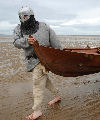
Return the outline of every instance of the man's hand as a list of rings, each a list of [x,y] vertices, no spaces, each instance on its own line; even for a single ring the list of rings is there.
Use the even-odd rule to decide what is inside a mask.
[[[29,44],[32,44],[33,45],[36,40],[32,35],[31,36],[30,35],[28,39],[27,39]]]

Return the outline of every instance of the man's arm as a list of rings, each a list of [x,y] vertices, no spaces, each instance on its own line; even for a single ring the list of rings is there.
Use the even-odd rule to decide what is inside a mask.
[[[14,46],[18,48],[19,49],[23,48],[24,49],[29,47],[30,46],[27,39],[28,39],[28,36],[26,36],[22,37],[21,34],[20,29],[20,25],[18,25],[14,30],[14,35],[13,33],[14,37],[14,43],[13,41]]]
[[[50,45],[54,48],[62,49],[60,41],[56,35],[57,34],[53,31],[55,30],[52,30],[49,26],[49,35]]]

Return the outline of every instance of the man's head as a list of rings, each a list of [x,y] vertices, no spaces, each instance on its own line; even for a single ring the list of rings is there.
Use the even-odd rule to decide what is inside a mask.
[[[18,13],[19,14],[19,18],[21,23],[21,28],[20,26],[21,30],[21,33],[24,34],[30,35],[36,32],[37,32],[37,31],[39,28],[39,22],[37,21],[36,20],[34,16],[33,10],[32,9],[28,7],[23,7],[25,8],[21,8]]]
[[[28,7],[23,7],[25,8],[21,8],[18,13],[20,21],[20,22],[24,23],[25,21],[29,20],[31,15],[34,16],[33,10],[32,9]]]

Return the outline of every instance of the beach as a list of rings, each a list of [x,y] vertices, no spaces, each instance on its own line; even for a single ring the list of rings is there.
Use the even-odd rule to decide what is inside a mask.
[[[58,103],[52,106],[48,106],[48,102],[53,98],[53,96],[46,88],[42,108],[43,112],[43,116],[38,119],[41,120],[100,120],[100,72],[98,73],[87,75],[75,77],[63,77],[49,72],[48,76],[49,76],[50,79],[54,84],[57,89],[59,89],[59,93],[62,98],[61,102]],[[26,71],[25,63],[24,59],[24,53],[22,49],[18,49],[13,46],[13,38],[11,37],[7,37],[3,36],[5,37],[0,37],[0,120],[25,120],[26,116],[32,113],[33,100],[32,77],[32,73]],[[100,47],[100,36],[58,36],[60,40],[61,44],[63,48],[84,48],[88,45],[92,48],[96,47]]]

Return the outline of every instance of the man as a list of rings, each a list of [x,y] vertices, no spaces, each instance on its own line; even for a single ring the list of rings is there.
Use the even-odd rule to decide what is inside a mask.
[[[26,118],[34,120],[35,119],[36,119],[42,115],[42,112],[41,107],[44,95],[44,89],[47,88],[54,94],[55,98],[48,103],[50,105],[51,105],[61,100],[61,98],[58,94],[58,90],[55,89],[51,81],[49,80],[48,76],[48,72],[45,68],[40,62],[35,53],[32,44],[34,44],[34,40],[36,40],[38,41],[40,45],[51,46],[55,48],[61,48],[59,42],[56,37],[55,32],[46,24],[42,22],[39,22],[35,20],[34,14],[32,9],[28,7],[24,7],[23,9],[22,7],[20,11],[19,9],[19,16],[21,24],[18,24],[16,28],[14,30],[14,43],[13,41],[14,46],[20,49],[22,48],[24,50],[25,54],[25,60],[28,72],[33,72],[33,88],[34,104],[32,108],[33,109],[33,113],[27,117]],[[29,34],[30,35],[34,36],[31,38],[29,38]]]

